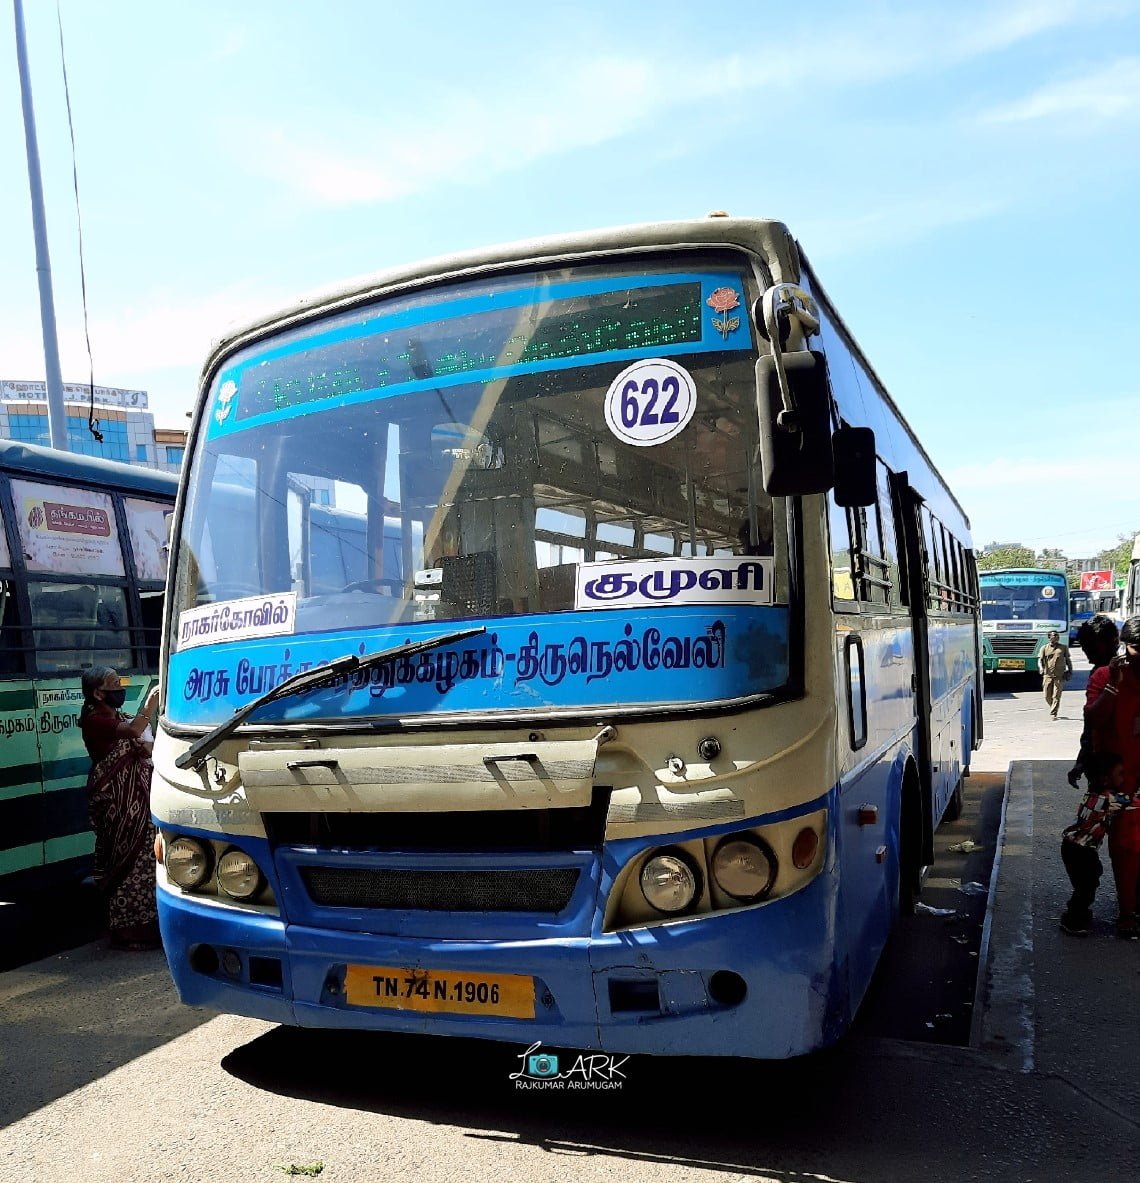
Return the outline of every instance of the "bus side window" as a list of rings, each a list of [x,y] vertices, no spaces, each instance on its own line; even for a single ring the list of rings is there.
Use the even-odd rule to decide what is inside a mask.
[[[968,552],[956,538],[954,544],[957,553],[959,576],[959,606],[962,611],[970,611],[973,605],[973,594],[971,569]]]
[[[22,635],[20,631],[14,582],[9,571],[10,565],[10,555],[3,520],[0,516],[0,675],[23,672],[24,666],[22,644]]]
[[[905,582],[901,576],[898,558],[898,550],[894,511],[890,489],[888,470],[881,462],[877,462],[876,469],[878,496],[878,505],[883,547],[883,557],[887,565],[886,576],[894,588],[893,601],[896,606],[908,603]]]
[[[889,563],[885,556],[882,538],[880,513],[877,504],[852,510],[856,518],[861,564],[860,599],[875,605],[885,605],[889,603],[890,591]]]
[[[951,607],[956,611],[961,610],[963,583],[961,573],[961,565],[960,550],[956,540],[949,530],[944,527],[947,551],[948,568],[951,574],[950,581],[952,586]]]
[[[941,580],[941,559],[936,538],[937,523],[935,523],[928,509],[923,505],[921,512],[924,548],[926,589],[927,600],[929,608],[938,609],[941,605],[938,585]]]
[[[830,561],[833,599],[837,605],[852,606],[857,602],[853,558],[850,511],[835,504],[832,496],[828,496],[830,547]]]
[[[150,587],[140,586],[139,590],[141,615],[137,649],[141,649],[142,667],[152,671],[158,667],[164,597],[164,589],[160,587]]]
[[[37,668],[42,672],[57,672],[95,665],[129,668],[133,666],[130,650],[125,593],[122,588],[60,582],[30,581],[28,587]]]
[[[9,675],[24,672],[25,665],[17,603],[14,583],[10,576],[0,574],[0,675]]]

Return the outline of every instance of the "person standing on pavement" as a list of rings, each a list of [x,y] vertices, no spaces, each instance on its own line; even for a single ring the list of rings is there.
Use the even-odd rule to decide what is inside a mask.
[[[1072,894],[1060,919],[1060,928],[1070,936],[1088,936],[1092,922],[1092,906],[1103,870],[1098,849],[1110,827],[1112,817],[1123,807],[1120,797],[1123,787],[1123,763],[1118,755],[1106,752],[1090,752],[1086,760],[1085,771],[1088,781],[1088,791],[1079,808],[1075,822],[1062,832],[1061,857],[1072,887]]]
[[[1118,935],[1131,939],[1140,938],[1140,777],[1140,615],[1126,620],[1120,634],[1125,653],[1112,659],[1105,671],[1095,671],[1096,691],[1091,677],[1085,716],[1093,731],[1093,746],[1098,751],[1115,751],[1121,756],[1123,764],[1123,788],[1128,800],[1113,823],[1109,846],[1120,909],[1117,925]]]
[[[1092,667],[1086,691],[1086,707],[1098,697],[1109,677],[1109,665],[1119,648],[1119,630],[1115,622],[1107,615],[1097,614],[1081,624],[1078,630],[1078,643]],[[1076,789],[1088,758],[1093,750],[1092,729],[1086,719],[1080,739],[1078,755],[1067,776],[1070,785]]]
[[[1051,716],[1055,721],[1058,717],[1063,685],[1072,675],[1072,667],[1068,647],[1060,644],[1058,630],[1051,630],[1048,635],[1048,642],[1038,655],[1039,668],[1042,675],[1045,700],[1050,709]]]

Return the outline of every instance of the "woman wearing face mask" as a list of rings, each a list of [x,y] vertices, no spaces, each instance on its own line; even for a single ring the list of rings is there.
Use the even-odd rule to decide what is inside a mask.
[[[153,855],[154,829],[150,819],[151,741],[150,723],[158,702],[158,688],[152,689],[139,712],[131,719],[120,710],[125,699],[120,677],[114,669],[100,668],[87,671],[82,676],[84,703],[78,720],[92,765],[87,784],[89,817],[96,836],[95,880],[109,901],[109,924],[112,948],[135,950],[159,948]]]

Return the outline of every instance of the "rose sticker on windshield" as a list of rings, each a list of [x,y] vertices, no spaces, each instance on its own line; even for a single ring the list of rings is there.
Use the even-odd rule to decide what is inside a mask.
[[[696,405],[696,385],[691,375],[681,366],[667,359],[640,360],[623,370],[611,383],[606,396],[604,412],[608,427],[617,438],[633,446],[644,447],[656,446],[677,436],[692,419]]]

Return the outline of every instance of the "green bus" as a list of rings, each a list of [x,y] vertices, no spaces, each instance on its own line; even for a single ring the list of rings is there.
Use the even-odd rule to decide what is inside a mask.
[[[0,899],[11,900],[67,879],[79,879],[90,872],[94,843],[87,816],[85,785],[90,765],[77,724],[82,699],[80,678],[85,667],[110,666],[123,674],[128,713],[137,710],[157,674],[167,555],[167,519],[173,510],[178,478],[172,474],[0,439]]]
[[[1064,573],[1048,569],[1010,568],[979,572],[982,617],[983,667],[985,674],[1000,672],[1039,673],[1038,656],[1052,630],[1059,631],[1063,643],[1068,643],[1069,617],[1069,601],[1067,580]]]

